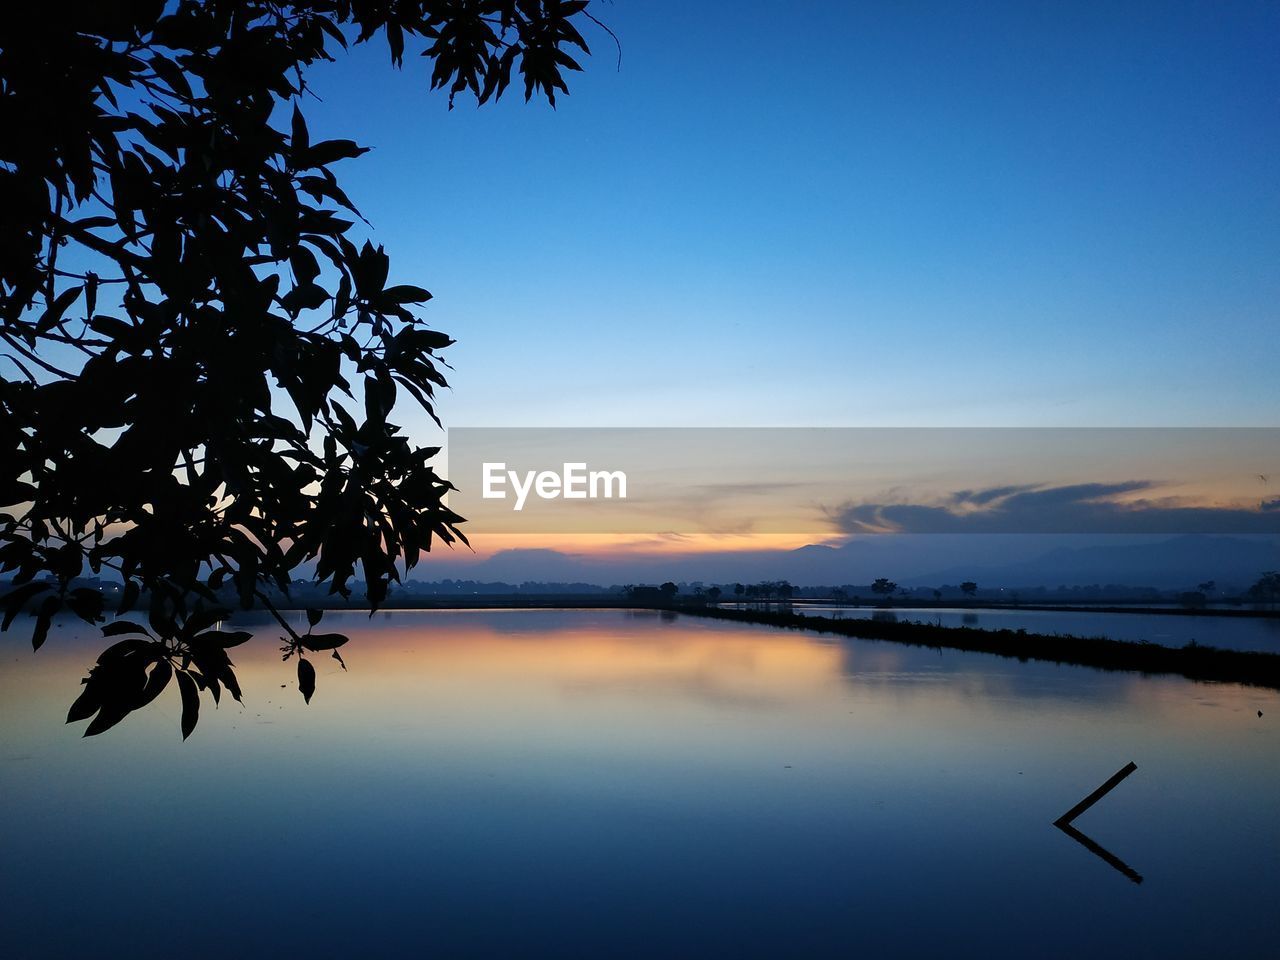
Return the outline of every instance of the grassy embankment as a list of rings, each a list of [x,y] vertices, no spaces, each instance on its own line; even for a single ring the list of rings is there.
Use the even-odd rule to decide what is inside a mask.
[[[698,617],[812,631],[860,639],[886,641],[924,647],[986,653],[1023,660],[1039,660],[1109,670],[1178,675],[1197,681],[1232,682],[1280,689],[1280,654],[1227,650],[1191,644],[1177,649],[1148,643],[1028,632],[1023,630],[944,627],[921,623],[806,616],[800,613],[701,607],[678,608],[681,613]]]

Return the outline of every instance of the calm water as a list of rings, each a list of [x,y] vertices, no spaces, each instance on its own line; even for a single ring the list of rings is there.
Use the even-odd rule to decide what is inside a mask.
[[[988,629],[1024,629],[1030,632],[1088,637],[1103,636],[1119,640],[1142,641],[1165,646],[1181,647],[1193,640],[1200,644],[1228,649],[1262,651],[1280,653],[1280,617],[1251,618],[1078,611],[1043,611],[1019,609],[957,608],[896,608],[892,610],[824,604],[796,604],[794,610],[815,616],[837,616],[848,619],[867,619],[878,616],[890,616],[902,621],[917,621],[949,627],[967,626]]]
[[[1280,696],[1275,692],[810,636],[797,632],[619,611],[471,611],[329,617],[352,631],[347,674],[323,660],[314,702],[306,708],[267,628],[237,656],[248,705],[206,706],[193,738],[180,742],[176,689],[105,736],[86,741],[61,721],[90,657],[90,641],[64,632],[35,655],[18,633],[0,636],[0,811],[5,827],[0,907],[6,957],[803,957],[902,956],[1087,957],[1275,956],[1280,936],[1274,897],[1280,881]],[[1144,878],[1138,885],[1050,823],[1131,758],[1139,770],[1075,824]]]

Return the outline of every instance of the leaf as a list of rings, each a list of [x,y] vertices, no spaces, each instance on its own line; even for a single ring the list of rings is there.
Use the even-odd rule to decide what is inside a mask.
[[[140,594],[140,586],[137,581],[130,580],[125,584],[117,614],[122,614],[131,610],[138,601]]]
[[[230,612],[224,608],[214,607],[197,611],[188,616],[183,625],[182,631],[183,637],[190,637],[205,630],[226,618]]]
[[[177,677],[182,703],[181,729],[184,742],[194,729],[198,720],[199,706],[199,696],[196,684],[190,673],[186,671],[178,671]]]
[[[319,624],[323,616],[323,610],[312,608],[308,608],[306,612],[309,625],[313,627]]]
[[[306,246],[298,246],[290,253],[290,262],[299,286],[311,283],[320,273],[320,268],[315,256]]]
[[[310,634],[301,638],[305,648],[312,651],[318,651],[335,649],[347,643],[349,638],[341,634],[329,633],[327,634]]]
[[[382,294],[382,299],[393,304],[412,303],[424,303],[432,299],[432,294],[424,288],[411,285],[395,285],[385,289]]]
[[[30,599],[42,592],[51,588],[51,583],[28,583],[7,593],[0,600],[0,604],[5,604],[6,612],[0,630],[7,630],[14,619]]]
[[[292,136],[291,145],[296,154],[300,156],[306,153],[309,148],[309,136],[305,120],[299,108],[295,102],[292,113],[291,124],[291,130]]]
[[[72,223],[74,227],[86,230],[114,226],[116,222],[111,217],[103,216],[91,216],[77,220]]]
[[[308,705],[315,689],[315,671],[313,666],[307,659],[299,657],[297,669],[299,688],[303,695],[305,701]]]
[[[133,621],[125,620],[117,620],[106,625],[101,628],[103,635],[107,637],[116,636],[126,634],[140,634],[148,636],[152,636],[147,629],[141,625]]]
[[[83,681],[85,688],[69,709],[66,723],[77,722],[88,718],[98,711],[101,705],[100,689],[91,677]]]
[[[87,272],[85,288],[86,306],[85,312],[86,318],[91,318],[95,314],[97,301],[98,275],[92,272]]]
[[[39,650],[46,640],[53,616],[62,607],[62,600],[56,596],[51,596],[44,599],[37,615],[37,621],[32,638],[33,650]]]
[[[84,732],[83,737],[97,736],[119,723],[129,714],[130,708],[118,702],[103,704],[97,715],[90,723]]]
[[[177,96],[187,99],[192,98],[192,91],[184,71],[178,64],[166,57],[158,55],[151,60],[150,65],[155,72],[170,88]]]
[[[67,596],[67,604],[76,615],[88,623],[96,623],[104,618],[103,614],[104,598],[98,590],[86,588],[78,588],[70,591]]]
[[[356,157],[368,151],[368,148],[361,147],[353,141],[344,139],[323,141],[309,148],[303,155],[302,165],[306,167],[320,167],[339,160]]]
[[[45,333],[58,324],[65,312],[81,293],[83,286],[77,286],[66,289],[56,296],[36,324],[37,333]]]
[[[168,659],[160,659],[156,663],[148,677],[140,696],[139,702],[135,709],[148,705],[163,691],[173,676],[173,667]]]
[[[111,660],[123,660],[141,652],[156,647],[156,641],[135,636],[131,636],[116,642],[99,655],[98,662],[101,664]]]

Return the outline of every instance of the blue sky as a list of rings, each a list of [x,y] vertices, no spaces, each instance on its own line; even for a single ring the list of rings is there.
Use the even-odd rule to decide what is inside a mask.
[[[595,53],[556,110],[513,97],[482,109],[426,92],[424,60],[391,72],[381,43],[316,71],[311,83],[323,100],[308,107],[313,136],[350,136],[375,149],[342,170],[348,190],[392,255],[395,274],[433,290],[430,321],[458,338],[445,424],[520,426],[813,425],[1276,425],[1280,403],[1274,337],[1280,299],[1280,8],[1272,3],[733,3],[620,0],[592,5],[623,41],[621,71],[607,35],[589,34]]]

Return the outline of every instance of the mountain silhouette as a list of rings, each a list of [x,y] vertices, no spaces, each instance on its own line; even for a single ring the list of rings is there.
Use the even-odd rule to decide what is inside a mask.
[[[457,555],[426,563],[419,574],[518,583],[528,580],[612,584],[674,580],[714,582],[754,582],[766,579],[785,579],[797,584],[859,584],[885,575],[905,586],[931,586],[973,579],[985,586],[1080,586],[1108,583],[1182,590],[1208,579],[1216,580],[1223,591],[1253,583],[1262,571],[1280,568],[1280,543],[1273,538],[1194,535],[1175,537],[1139,537],[996,535],[887,535],[860,537],[839,546],[812,544],[793,549],[660,554],[631,552],[600,555],[576,554],[548,549],[507,549],[469,563],[459,563]]]

